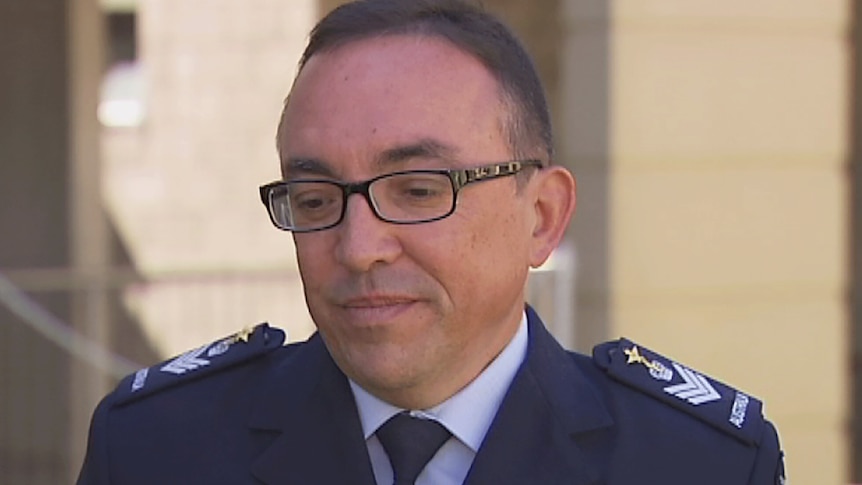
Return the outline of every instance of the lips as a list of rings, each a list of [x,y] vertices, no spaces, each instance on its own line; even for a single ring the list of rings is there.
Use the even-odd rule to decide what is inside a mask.
[[[389,295],[372,296],[350,299],[339,305],[346,314],[348,320],[352,325],[367,326],[381,325],[393,320],[409,310],[418,302],[417,298]]]
[[[407,304],[415,302],[417,299],[413,297],[393,295],[377,295],[373,296],[350,298],[340,305],[347,308],[365,308],[384,307],[396,305]]]

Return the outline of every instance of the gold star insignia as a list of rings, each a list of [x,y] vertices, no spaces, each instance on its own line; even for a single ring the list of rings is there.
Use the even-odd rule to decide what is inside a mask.
[[[660,365],[656,363],[649,360],[640,354],[639,350],[637,346],[634,346],[630,349],[625,349],[624,352],[628,357],[627,364],[641,363],[648,368],[660,371]]]
[[[639,350],[637,346],[634,346],[630,349],[625,349],[624,352],[628,357],[627,364],[638,363],[643,361],[644,357],[640,355]]]
[[[248,344],[249,337],[254,331],[254,329],[250,327],[245,327],[234,335],[233,342],[237,342],[241,341]]]

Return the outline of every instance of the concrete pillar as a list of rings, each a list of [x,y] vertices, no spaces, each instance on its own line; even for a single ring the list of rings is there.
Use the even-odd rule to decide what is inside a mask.
[[[75,142],[72,130],[74,95],[69,89],[75,62],[69,55],[70,28],[67,23],[68,3],[60,0],[39,2],[0,2],[0,177],[0,271],[27,271],[69,267],[75,259],[69,250],[72,237],[69,207],[74,195],[68,183],[72,173],[68,153]],[[0,417],[0,483],[11,484],[68,482],[70,461],[66,448],[72,431],[67,410],[75,399],[68,368],[75,363],[64,353],[37,333],[23,320],[0,308]],[[71,319],[71,298],[64,292],[45,292],[33,296],[49,310],[67,321]]]
[[[69,246],[70,267],[78,282],[72,294],[70,320],[80,334],[106,348],[110,347],[112,322],[111,301],[107,277],[113,261],[111,245],[112,235],[103,205],[101,179],[100,126],[96,115],[105,60],[105,37],[104,18],[98,0],[67,0],[67,35],[69,118],[68,134],[69,200],[66,215],[70,223]],[[90,419],[97,403],[109,390],[115,377],[108,374],[108,370],[95,368],[92,363],[75,358],[69,368],[68,447],[67,483],[76,478],[85,453]]]
[[[96,0],[61,1],[0,3],[0,189],[0,270],[17,276],[14,280],[43,307],[94,341],[106,346],[108,323],[106,292],[93,286],[75,288],[80,274],[89,274],[97,282],[109,263],[107,223],[100,205],[98,126],[95,115],[102,70],[102,17]],[[108,389],[106,374],[71,356],[33,328],[32,322],[0,308],[0,395],[0,483],[70,483],[80,467],[90,415],[97,401]],[[38,280],[40,285],[26,284]]]
[[[787,453],[791,483],[847,484],[848,321],[847,292],[848,187],[845,172],[848,142],[848,57],[846,37],[850,13],[847,1],[835,0],[694,2],[683,0],[617,1],[567,0],[562,91],[564,95],[563,156],[573,160],[581,194],[575,232],[582,263],[579,317],[588,340],[625,335],[765,399],[769,417],[778,424]]]
[[[852,266],[852,277],[853,287],[849,297],[852,303],[853,350],[851,371],[853,375],[853,399],[851,411],[853,421],[851,462],[853,474],[852,478],[855,483],[862,482],[862,418],[859,411],[862,407],[862,5],[858,2],[854,2],[854,12],[852,44],[854,49],[853,58],[854,72],[852,76],[854,96],[852,107],[853,111],[851,131],[854,135],[851,159],[851,172],[853,188],[853,204],[851,220],[853,228],[851,253],[853,261]]]

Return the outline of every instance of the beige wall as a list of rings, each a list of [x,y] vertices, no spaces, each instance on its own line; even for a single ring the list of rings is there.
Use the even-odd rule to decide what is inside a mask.
[[[836,0],[692,2],[687,0],[617,1],[570,1],[566,5],[567,33],[563,89],[569,89],[563,126],[564,153],[573,159],[582,189],[581,205],[588,219],[575,224],[579,247],[600,257],[585,270],[597,278],[582,277],[582,334],[591,337],[626,335],[765,399],[768,416],[779,425],[792,483],[836,485],[847,482],[848,378],[846,369],[848,345],[847,284],[848,188],[844,172],[848,143],[848,3]],[[593,125],[604,104],[606,112],[598,118],[604,125]]]
[[[138,3],[139,59],[146,89],[145,116],[140,127],[108,130],[102,135],[105,149],[104,191],[109,211],[143,280],[125,293],[127,303],[142,324],[144,333],[166,357],[264,320],[288,329],[292,339],[303,339],[312,329],[304,304],[295,265],[290,235],[273,229],[257,194],[257,186],[279,177],[274,138],[281,102],[288,91],[305,38],[318,14],[314,0],[151,0]]]

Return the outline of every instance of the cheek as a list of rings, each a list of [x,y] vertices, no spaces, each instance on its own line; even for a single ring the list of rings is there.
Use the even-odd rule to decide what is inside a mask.
[[[463,226],[469,230],[469,246],[473,259],[508,261],[514,262],[525,255],[525,249],[528,245],[528,234],[525,222],[522,214],[515,210],[504,211],[497,207],[486,207],[483,217],[475,217]]]
[[[297,235],[294,240],[295,242],[295,254],[302,281],[307,295],[309,289],[318,288],[322,285],[326,275],[332,274],[331,268],[326,267],[331,264],[334,260],[329,251],[327,243],[320,238],[311,238],[310,235]]]
[[[417,240],[424,247],[426,256],[421,264],[442,284],[453,301],[462,305],[466,303],[473,304],[485,300],[498,289],[510,297],[520,291],[528,266],[528,251],[527,238],[518,217],[511,213],[499,214],[492,210],[488,210],[489,217],[453,216],[451,223],[428,232],[426,236]],[[417,252],[415,259],[421,259]]]

